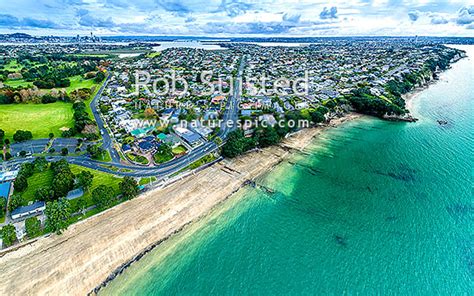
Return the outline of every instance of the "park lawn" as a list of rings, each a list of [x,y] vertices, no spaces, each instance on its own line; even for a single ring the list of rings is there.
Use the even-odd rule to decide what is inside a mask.
[[[89,115],[89,117],[95,121],[95,120],[91,107],[91,103],[93,99],[99,91],[100,89],[100,87],[103,82],[101,82],[101,84],[96,87],[94,91],[91,95],[88,100],[85,101],[86,107],[86,111]]]
[[[68,94],[77,89],[88,88],[90,89],[93,86],[97,85],[92,77],[92,79],[84,79],[82,75],[77,75],[75,76],[69,77],[70,83],[71,81],[70,86],[65,89]]]
[[[156,164],[164,163],[173,159],[174,157],[175,156],[171,153],[167,154],[166,153],[162,154],[158,153],[155,153],[153,156],[154,160]]]
[[[4,82],[5,85],[15,88],[20,87],[24,87],[26,88],[31,86],[34,84],[31,82],[26,81],[23,79],[9,79]]]
[[[72,104],[63,102],[54,102],[56,103],[44,104],[14,104],[2,105],[0,109],[0,129],[4,130],[7,138],[11,139],[14,133],[18,130],[27,130],[32,132],[34,138],[48,138],[49,133],[53,132],[56,136],[61,135],[60,129],[63,127],[67,127],[71,128],[74,124],[73,119],[73,115]]]
[[[51,186],[53,178],[53,171],[50,169],[48,169],[42,172],[35,172],[32,176],[27,179],[28,181],[28,186],[26,190],[21,194],[24,199],[28,203],[35,201],[35,196],[36,190],[42,187],[47,186]]]
[[[96,159],[103,162],[111,162],[112,160],[110,154],[108,150],[105,150],[105,152],[100,158]]]
[[[91,172],[94,176],[93,180],[92,185],[88,192],[86,192],[82,198],[86,200],[87,207],[94,204],[92,200],[91,192],[100,185],[112,186],[116,195],[120,194],[119,185],[122,179],[111,174],[83,167],[76,165],[71,164],[70,166],[72,173],[76,175],[83,171],[87,171]],[[72,200],[71,203],[77,202],[78,199]]]
[[[113,188],[116,195],[120,194],[119,185],[122,179],[111,174],[71,164],[70,168],[73,174],[78,175],[82,170],[91,172],[94,176],[92,185],[89,191],[85,193],[83,197],[86,201],[88,206],[93,205],[91,194],[94,189],[101,185],[111,186]],[[28,186],[24,192],[20,193],[27,203],[35,201],[35,196],[36,190],[42,187],[47,186],[51,186],[54,177],[52,169],[48,169],[42,172],[35,172],[32,176],[28,178]],[[75,203],[79,199],[71,200],[71,203]]]
[[[156,177],[143,177],[145,178],[141,178],[138,184],[139,185],[146,185],[157,180]]]

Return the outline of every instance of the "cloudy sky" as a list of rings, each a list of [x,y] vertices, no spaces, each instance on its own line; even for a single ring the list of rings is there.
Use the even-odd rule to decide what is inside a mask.
[[[474,36],[474,0],[339,0],[329,1],[307,0],[303,1],[283,0],[157,0],[0,0],[0,33],[24,32],[36,35],[66,35],[85,34],[92,32],[97,35],[176,35],[199,36],[320,36],[373,35],[401,35]]]

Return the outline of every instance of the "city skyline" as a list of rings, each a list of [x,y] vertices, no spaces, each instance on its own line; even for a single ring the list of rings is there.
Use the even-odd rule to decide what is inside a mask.
[[[220,37],[247,37],[270,36],[286,37],[317,36],[407,36],[413,35],[434,36],[474,36],[474,6],[465,1],[326,1],[301,1],[289,3],[280,1],[181,1],[164,1],[142,0],[133,1],[115,0],[44,0],[38,1],[21,0],[0,4],[0,33],[24,32],[34,35],[55,35],[70,36],[92,32],[97,36],[131,35],[211,36]]]

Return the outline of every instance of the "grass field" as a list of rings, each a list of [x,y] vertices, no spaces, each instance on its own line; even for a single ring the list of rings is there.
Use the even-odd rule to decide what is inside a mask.
[[[120,194],[119,193],[119,183],[121,182],[121,178],[115,176],[110,174],[95,170],[75,165],[70,165],[71,171],[76,175],[82,171],[87,171],[91,172],[94,176],[92,185],[88,193],[87,191],[82,198],[86,200],[86,204],[89,206],[93,204],[91,193],[95,188],[101,185],[111,186],[114,190],[116,195]]]
[[[22,197],[29,203],[30,202],[35,201],[35,194],[36,190],[42,187],[47,186],[51,186],[51,185],[53,178],[53,171],[49,169],[42,172],[38,172],[34,174],[30,177],[28,179],[28,186],[26,190],[22,193]]]
[[[157,180],[156,177],[143,177],[145,178],[141,178],[138,184],[139,185],[146,185]]]
[[[73,116],[72,103],[57,102],[49,104],[18,104],[2,105],[0,108],[0,129],[4,130],[6,134],[6,137],[11,139],[14,133],[18,130],[27,130],[32,132],[34,138],[48,138],[49,133],[52,132],[56,135],[61,135],[60,127],[73,127]]]
[[[85,79],[81,76],[83,75],[78,75],[70,77],[69,78],[70,82],[71,82],[70,86],[66,88],[66,92],[69,93],[77,89],[86,88],[90,88],[95,85],[97,85],[94,80],[95,79]]]
[[[119,194],[119,183],[121,182],[121,178],[115,176],[110,174],[87,168],[75,165],[70,165],[71,171],[76,175],[84,170],[91,172],[94,176],[92,185],[89,191],[85,193],[83,197],[80,197],[85,199],[88,206],[93,205],[91,193],[94,189],[100,185],[104,185],[111,186],[114,190],[117,195]],[[35,201],[35,196],[36,190],[42,187],[47,186],[51,186],[53,178],[53,172],[50,168],[42,172],[36,172],[32,176],[28,178],[28,186],[26,190],[21,193],[22,197],[28,202]],[[76,201],[73,199],[72,203]]]
[[[7,80],[3,83],[6,85],[10,86],[14,88],[19,87],[28,87],[33,85],[33,83],[32,82],[28,82],[23,79],[19,79],[17,80]]]
[[[171,154],[165,154],[155,153],[153,157],[156,164],[164,163],[173,159],[174,157],[174,155],[170,153]]]

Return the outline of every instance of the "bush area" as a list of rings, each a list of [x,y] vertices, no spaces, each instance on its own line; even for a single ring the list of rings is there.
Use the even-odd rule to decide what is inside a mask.
[[[418,85],[430,80],[432,76],[436,76],[435,71],[439,69],[444,71],[449,65],[450,60],[457,54],[457,51],[450,51],[445,54],[438,52],[439,59],[431,59],[427,61],[420,71],[413,71],[409,73],[404,73],[399,80],[389,80],[385,86],[388,96],[379,96],[373,95],[367,87],[361,87],[352,91],[351,94],[345,97],[351,104],[357,112],[382,117],[385,115],[402,115],[406,113],[405,102],[401,96],[412,90]]]

